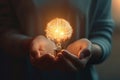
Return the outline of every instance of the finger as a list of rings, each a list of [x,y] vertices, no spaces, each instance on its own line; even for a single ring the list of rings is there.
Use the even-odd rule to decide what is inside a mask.
[[[41,62],[52,60],[53,61],[54,60],[54,56],[53,56],[49,54],[46,54],[42,55],[39,59],[39,61],[43,61]]]
[[[77,70],[75,66],[67,59],[61,54],[58,54],[58,63],[59,65],[58,66],[60,70],[69,72],[73,71],[71,72],[76,72]]]
[[[38,50],[34,51],[36,50],[32,51],[31,50],[30,55],[35,59],[41,58],[40,57],[40,52]]]
[[[84,64],[81,60],[80,62],[80,59],[76,56],[72,54],[66,50],[65,50],[63,51],[62,52],[63,56],[72,62],[74,65],[78,70],[84,68],[85,65]]]
[[[89,50],[87,49],[83,49],[85,50],[82,50],[79,56],[80,61],[84,63],[85,66],[90,58],[91,54]]]
[[[72,55],[69,51],[65,50],[62,50],[62,52],[63,56],[72,61],[75,61],[73,60],[77,61],[78,59],[78,57],[73,54]]]
[[[78,59],[82,59],[85,58],[90,57],[90,51],[87,49],[85,49],[80,52],[78,57],[80,58]]]
[[[30,55],[30,60],[33,65],[34,65],[37,59],[39,59],[40,55],[41,54],[37,51],[31,51],[29,57]]]

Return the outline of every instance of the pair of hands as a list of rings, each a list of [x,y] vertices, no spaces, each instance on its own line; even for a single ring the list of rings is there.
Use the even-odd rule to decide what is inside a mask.
[[[84,68],[91,56],[91,50],[92,44],[89,40],[85,39],[81,39],[74,42],[68,46],[66,50],[63,50],[59,53],[58,53],[56,57],[54,56],[53,56],[55,48],[56,50],[56,45],[54,43],[43,36],[38,36],[34,38],[33,38],[31,42],[30,43],[30,58],[31,62],[33,65],[34,66],[40,69],[41,70],[46,70],[46,71],[58,69],[62,71],[78,71]]]

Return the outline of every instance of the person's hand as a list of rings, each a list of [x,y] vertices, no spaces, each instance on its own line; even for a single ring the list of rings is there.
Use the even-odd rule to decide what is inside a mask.
[[[92,48],[92,43],[87,39],[83,38],[83,39],[78,40],[74,42],[69,45],[68,44],[67,50],[71,53],[75,55],[81,59],[85,57],[91,56],[90,55],[90,54],[92,51],[91,52]]]
[[[54,54],[54,50],[56,47],[54,43],[43,36],[38,36],[34,38],[33,38],[30,44],[31,44],[30,47],[30,58],[32,65],[42,70],[48,70],[52,68],[52,66],[50,66],[54,64],[54,56],[51,54]]]
[[[92,44],[89,40],[85,39],[82,39],[78,40],[74,42],[67,47],[67,50],[63,50],[62,52],[58,54],[58,58],[59,64],[63,64],[61,65],[59,65],[59,69],[62,69],[64,71],[78,71],[85,68],[86,65],[92,54],[91,53]]]

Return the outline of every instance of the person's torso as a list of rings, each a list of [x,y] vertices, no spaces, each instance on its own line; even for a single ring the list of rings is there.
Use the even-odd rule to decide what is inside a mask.
[[[72,27],[73,29],[73,34],[69,42],[66,42],[67,44],[81,38],[85,37],[86,27],[87,21],[86,23],[87,14],[89,10],[90,4],[90,0],[18,0],[12,0],[12,3],[16,12],[18,19],[20,23],[20,27],[24,34],[31,36],[44,35],[45,35],[45,29],[47,25],[47,23],[51,20],[55,18],[62,18],[68,21]]]
[[[57,18],[62,18],[68,21],[72,27],[73,29],[73,34],[70,40],[68,40],[64,46],[65,47],[70,43],[78,39],[86,37],[86,34],[88,26],[87,23],[88,25],[87,18],[88,20],[88,15],[91,3],[91,0],[10,0],[13,2],[11,2],[18,18],[20,24],[19,28],[20,27],[23,33],[24,34],[30,36],[45,35],[45,30],[48,22],[53,19],[59,17]],[[94,67],[90,67],[84,71],[79,73],[77,76],[75,75],[77,78],[76,80],[82,79],[85,80],[94,80],[93,77],[95,73],[92,73],[92,71],[95,72],[93,68]],[[49,73],[51,76],[48,77],[54,76],[54,74]],[[69,74],[65,74],[68,75],[65,77],[70,77],[70,75]],[[58,73],[59,77],[61,76]],[[46,74],[48,75],[47,72]],[[63,75],[65,76],[64,73]]]

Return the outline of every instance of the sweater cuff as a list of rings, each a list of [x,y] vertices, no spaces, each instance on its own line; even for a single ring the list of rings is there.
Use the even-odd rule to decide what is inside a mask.
[[[91,38],[90,40],[91,42],[100,46],[102,50],[102,55],[99,60],[94,62],[94,64],[98,64],[104,61],[109,55],[111,51],[111,43],[109,41],[102,37],[94,37],[96,38]]]

